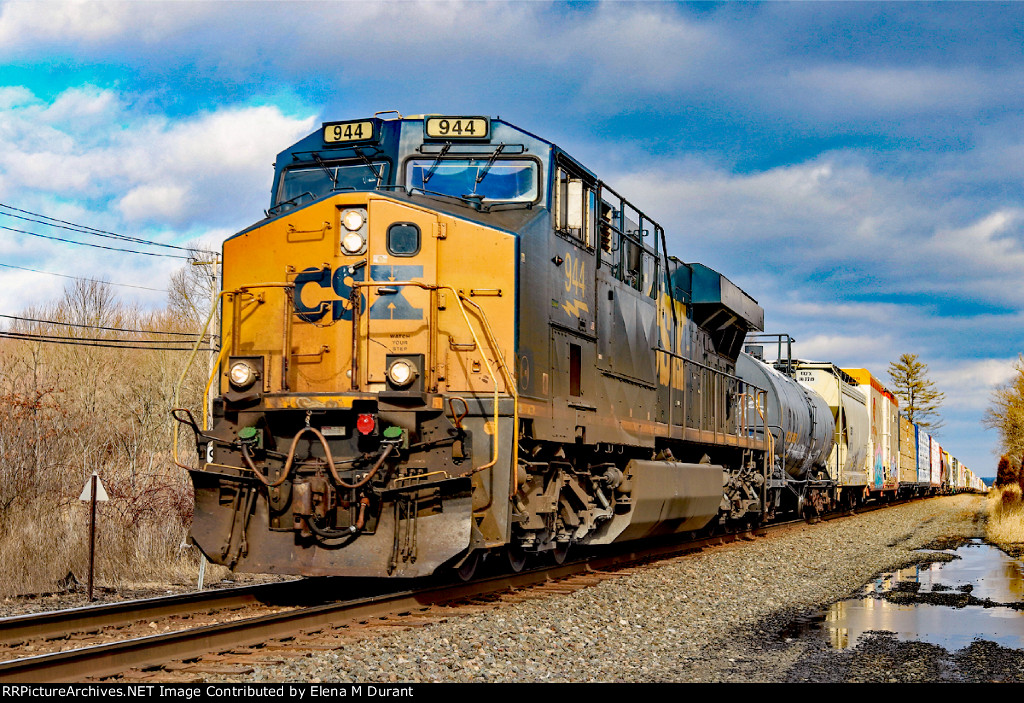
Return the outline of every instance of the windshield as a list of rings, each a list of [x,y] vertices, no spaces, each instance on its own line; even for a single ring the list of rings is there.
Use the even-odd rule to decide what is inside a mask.
[[[407,166],[406,181],[407,187],[421,189],[458,197],[470,195],[480,195],[486,200],[530,202],[537,198],[538,185],[537,162],[525,159],[492,161],[488,169],[489,159],[451,159],[439,161],[432,159],[417,159],[409,162]]]
[[[278,192],[277,203],[283,203],[309,192],[315,198],[337,190],[375,190],[378,185],[377,173],[381,174],[380,183],[387,183],[389,167],[388,162],[373,162],[373,170],[366,164],[362,163],[343,165],[332,164],[328,162],[323,165],[305,165],[289,169],[284,172]]]

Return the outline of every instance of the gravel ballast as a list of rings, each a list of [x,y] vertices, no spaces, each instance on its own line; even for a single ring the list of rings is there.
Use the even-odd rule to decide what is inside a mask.
[[[966,495],[934,499],[819,524],[797,526],[780,535],[722,546],[569,594],[514,604],[421,627],[391,632],[275,665],[259,665],[243,681],[346,682],[614,682],[953,681],[1024,680],[1022,652],[980,642],[955,654],[929,644],[901,642],[882,632],[851,651],[833,651],[819,638],[790,638],[785,635],[792,620],[859,592],[864,584],[878,574],[930,558],[922,547],[945,548],[981,534],[983,499]]]

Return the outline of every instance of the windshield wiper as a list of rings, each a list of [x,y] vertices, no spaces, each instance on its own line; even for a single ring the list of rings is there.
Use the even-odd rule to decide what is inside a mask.
[[[313,152],[312,157],[319,167],[326,173],[332,184],[332,190],[336,187],[337,183],[336,178],[336,174],[331,172],[329,168],[318,154]]]
[[[375,168],[372,163],[359,147],[354,148],[354,152],[371,171],[377,179],[376,188],[379,190],[383,176],[383,162],[379,171]]]
[[[423,176],[421,180],[422,185],[426,185],[432,177],[440,164],[441,160],[452,146],[452,142],[446,142],[440,151],[429,169]]]
[[[505,143],[500,143],[498,146],[490,156],[487,162],[482,169],[481,168],[476,177],[473,192],[475,195],[477,187],[488,174],[495,160],[505,147]]]

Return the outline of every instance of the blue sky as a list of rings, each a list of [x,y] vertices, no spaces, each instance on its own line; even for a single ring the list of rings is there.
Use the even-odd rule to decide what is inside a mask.
[[[562,145],[665,227],[673,254],[723,271],[763,305],[767,330],[793,334],[798,355],[869,368],[886,382],[888,363],[904,352],[917,353],[947,396],[940,442],[982,476],[994,473],[996,435],[979,424],[994,385],[1009,379],[1024,336],[1024,3],[638,3],[0,2],[0,203],[107,230],[178,244],[199,238],[213,243],[258,219],[267,200],[275,153],[325,121],[362,117],[381,110],[498,115]],[[0,263],[159,288],[180,261],[90,249],[0,230]],[[11,314],[60,295],[65,278],[0,267],[0,313]],[[159,306],[161,292],[119,287],[123,298]],[[0,215],[0,226],[31,228]]]

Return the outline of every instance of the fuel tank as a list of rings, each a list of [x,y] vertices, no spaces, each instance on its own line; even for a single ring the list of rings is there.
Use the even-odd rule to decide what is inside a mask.
[[[786,375],[745,353],[741,353],[737,360],[736,375],[747,383],[766,391],[765,423],[773,438],[774,452],[788,474],[794,478],[802,479],[812,467],[825,468],[833,446],[835,425],[831,410],[823,398]]]

